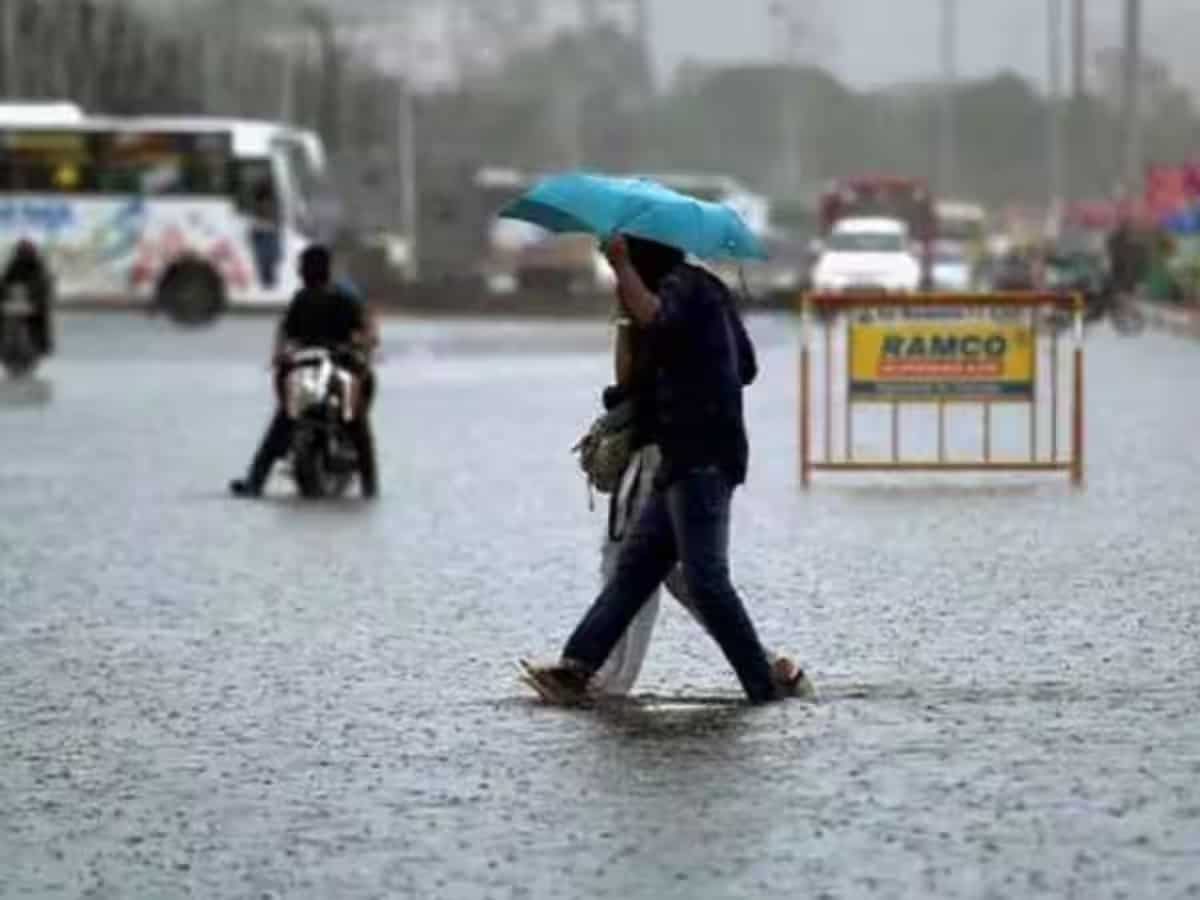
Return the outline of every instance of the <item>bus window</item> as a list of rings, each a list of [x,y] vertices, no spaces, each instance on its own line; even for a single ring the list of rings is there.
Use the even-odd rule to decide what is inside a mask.
[[[59,131],[49,132],[0,132],[0,190],[46,193],[103,193],[149,195],[228,195],[231,185],[230,141],[226,134],[191,135],[150,132]]]
[[[216,150],[205,149],[195,154],[190,158],[186,174],[186,181],[189,193],[227,196],[231,193],[232,185],[231,171],[232,165],[229,155]]]
[[[150,195],[226,195],[229,191],[230,152],[227,138],[221,135],[185,135],[156,132],[129,132],[102,135],[97,151],[99,156],[98,186],[101,191]]]
[[[88,142],[84,134],[69,132],[37,132],[9,131],[0,133],[0,190],[11,192],[72,193],[89,189],[91,180],[91,161]]]

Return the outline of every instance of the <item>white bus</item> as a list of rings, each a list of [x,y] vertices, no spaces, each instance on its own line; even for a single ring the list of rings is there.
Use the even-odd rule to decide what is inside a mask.
[[[49,104],[0,104],[0,254],[6,259],[16,241],[31,240],[46,257],[55,277],[57,299],[69,305],[116,303],[157,306],[180,321],[207,321],[228,307],[281,307],[297,288],[296,258],[314,237],[315,202],[326,175],[323,145],[315,134],[274,122],[208,117],[91,117],[70,104]]]

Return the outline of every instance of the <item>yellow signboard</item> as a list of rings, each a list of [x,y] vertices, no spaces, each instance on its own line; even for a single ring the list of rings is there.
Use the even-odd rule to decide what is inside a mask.
[[[1029,325],[960,319],[949,321],[944,320],[852,323],[849,344],[849,397],[852,402],[1031,402],[1034,398],[1037,355],[1033,330]]]

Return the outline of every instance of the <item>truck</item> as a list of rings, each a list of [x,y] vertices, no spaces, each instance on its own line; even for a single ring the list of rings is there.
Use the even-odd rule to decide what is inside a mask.
[[[819,222],[822,239],[827,239],[839,222],[846,219],[887,218],[899,220],[906,225],[913,244],[913,251],[920,264],[922,289],[929,289],[933,283],[934,244],[936,237],[935,203],[927,183],[922,179],[882,174],[864,174],[837,179],[821,196],[819,207]]]

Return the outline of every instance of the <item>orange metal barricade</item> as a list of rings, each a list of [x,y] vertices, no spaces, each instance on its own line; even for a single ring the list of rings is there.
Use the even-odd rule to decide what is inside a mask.
[[[799,446],[801,483],[808,487],[815,472],[893,471],[950,472],[1068,472],[1074,484],[1082,484],[1084,469],[1084,366],[1083,297],[1034,292],[985,294],[924,294],[886,295],[878,293],[806,294],[801,303],[802,340],[799,362]],[[902,451],[903,409],[922,405],[937,409],[936,454],[910,459]],[[1003,456],[994,453],[993,406],[1027,408],[1028,454]],[[979,407],[981,452],[973,457],[952,457],[947,446],[946,417],[950,407]],[[890,412],[890,453],[865,457],[858,452],[854,432],[857,413],[866,406]],[[1074,346],[1069,390],[1061,390],[1061,344],[1067,336]],[[1069,446],[1065,455],[1060,450],[1060,421],[1065,401],[1069,404]],[[842,408],[840,447],[835,439],[835,409]],[[814,335],[819,335],[820,373],[814,373]],[[819,457],[814,446],[814,419],[819,416]],[[1049,419],[1048,447],[1041,439],[1040,425]],[[814,407],[814,382],[821,406]]]

